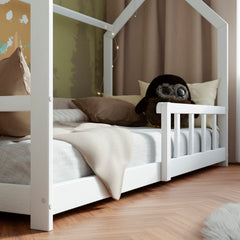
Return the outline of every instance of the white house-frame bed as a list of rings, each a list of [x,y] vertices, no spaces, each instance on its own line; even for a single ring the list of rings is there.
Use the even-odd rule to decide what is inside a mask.
[[[53,12],[81,21],[106,30],[104,37],[104,92],[112,95],[112,57],[113,53],[112,46],[113,39],[120,30],[145,0],[132,0],[112,25],[54,4],[51,0],[31,0],[31,73],[32,79],[31,96],[0,96],[0,111],[31,111],[31,185],[6,184],[0,183],[0,211],[31,215],[31,228],[48,231],[53,229],[53,215],[80,206],[109,197],[103,185],[95,175],[53,185],[53,86]],[[168,103],[159,103],[156,112],[161,113],[162,123],[162,162],[148,164],[127,169],[125,173],[122,192],[127,191],[160,181],[169,181],[172,177],[207,166],[218,163],[226,167],[228,163],[228,24],[201,0],[185,0],[217,29],[217,46],[218,78],[221,79],[218,91],[217,106],[192,105]],[[189,114],[189,151],[187,155],[179,157],[180,114]],[[201,114],[202,123],[201,132],[202,136],[201,153],[193,153],[194,139],[194,114]],[[213,114],[213,150],[206,151],[206,114]],[[174,156],[171,157],[171,141],[170,137],[171,125],[171,114],[174,114],[175,129]],[[219,128],[220,140],[220,148],[217,144],[217,124]],[[29,4],[30,0],[20,0]]]

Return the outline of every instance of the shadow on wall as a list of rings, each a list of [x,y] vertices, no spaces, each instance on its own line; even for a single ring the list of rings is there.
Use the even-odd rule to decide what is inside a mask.
[[[95,95],[97,91],[101,91],[102,87],[103,71],[103,35],[104,31],[80,22],[75,21],[56,14],[54,14],[54,97],[83,97]],[[102,20],[105,18],[105,0],[80,0],[76,1],[60,0],[53,1],[58,4],[80,12]]]

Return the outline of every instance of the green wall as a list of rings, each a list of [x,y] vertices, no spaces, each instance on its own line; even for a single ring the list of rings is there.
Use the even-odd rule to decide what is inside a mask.
[[[83,23],[78,22],[62,16],[54,14],[54,92],[54,97],[82,97],[95,95],[97,91],[101,91],[102,86],[103,72],[102,63],[103,65],[103,35],[104,31]],[[93,17],[103,20],[105,17],[105,0],[54,0],[54,3],[64,6],[70,9],[75,10]]]

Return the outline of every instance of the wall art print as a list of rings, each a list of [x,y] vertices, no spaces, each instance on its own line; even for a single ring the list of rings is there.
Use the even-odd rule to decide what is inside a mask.
[[[0,30],[1,28],[0,35],[0,60],[5,58],[11,55],[18,46],[22,48],[23,53],[27,63],[30,65],[30,20],[29,22],[30,14],[30,7],[29,5],[16,0],[0,0]]]

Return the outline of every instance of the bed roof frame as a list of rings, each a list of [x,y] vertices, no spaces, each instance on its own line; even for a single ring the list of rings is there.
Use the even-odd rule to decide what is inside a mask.
[[[113,91],[112,70],[112,65],[113,57],[112,40],[131,18],[137,10],[141,7],[145,0],[132,0],[115,21],[111,24],[75,11],[69,9],[58,5],[53,3],[53,12],[80,22],[86,23],[101,29],[106,30],[106,32],[104,35],[104,93],[107,94],[112,95]],[[228,47],[227,49],[228,41],[228,25],[224,19],[223,19],[215,12],[205,3],[201,0],[184,0],[189,4],[201,15],[211,24],[217,29],[218,33],[217,37],[218,41],[217,56],[218,76],[223,82],[227,82],[228,72]],[[30,4],[32,0],[19,0],[23,2]],[[228,99],[225,99],[223,104],[219,104],[224,106]],[[226,96],[227,94],[227,86],[223,85],[224,89],[226,89]]]
[[[112,47],[113,43],[113,39],[128,21],[138,8],[143,4],[145,0],[132,0],[112,25],[99,20],[54,4],[52,0],[19,0],[26,3],[31,3],[31,75],[32,77],[31,96],[23,96],[1,97],[0,111],[31,111],[31,194],[31,228],[35,229],[48,230],[53,229],[52,207],[53,197],[53,146],[53,125],[52,127],[53,102],[53,12],[106,30],[104,37],[104,92],[107,94],[112,94],[112,61],[113,52]],[[201,0],[186,0],[189,4],[217,29],[217,50],[218,54],[217,59],[217,67],[218,76],[221,80],[218,96],[218,106],[226,106],[226,113],[228,108],[228,24],[206,4]],[[226,117],[221,119],[218,123],[223,131],[223,137],[219,144],[227,147],[227,138],[228,134],[227,121],[227,113]],[[7,103],[5,108],[4,102]]]

